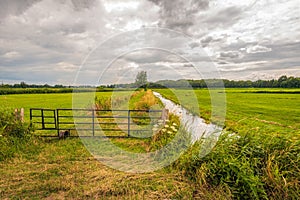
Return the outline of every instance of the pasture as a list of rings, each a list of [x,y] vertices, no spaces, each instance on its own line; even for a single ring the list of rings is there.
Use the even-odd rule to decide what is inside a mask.
[[[232,133],[239,136],[230,140],[221,137],[213,151],[204,158],[198,156],[197,151],[201,141],[193,146],[177,161],[170,166],[154,172],[143,174],[132,174],[118,171],[110,168],[95,160],[86,149],[79,138],[68,138],[64,140],[40,138],[34,138],[11,158],[0,161],[0,198],[29,199],[33,198],[64,199],[86,199],[90,198],[97,199],[150,199],[190,199],[194,198],[207,199],[238,199],[242,197],[252,199],[295,199],[299,198],[300,183],[299,158],[300,124],[300,95],[291,92],[271,93],[257,93],[257,91],[276,91],[280,89],[226,89],[226,118],[224,126],[226,133]],[[25,108],[25,121],[29,122],[29,108],[35,107],[50,108],[72,108],[72,93],[64,94],[26,94],[4,95],[0,96],[1,107],[6,109]],[[137,153],[151,151],[151,145],[157,146],[160,142],[152,144],[151,138],[145,139],[115,139],[111,141],[125,150]],[[200,114],[207,122],[211,121],[211,105],[209,91],[205,89],[193,90],[198,100]],[[185,107],[192,110],[189,94],[186,90],[176,90],[176,93],[183,97],[180,103]],[[156,89],[159,93],[175,102],[179,103],[178,99],[171,90],[163,89]],[[114,93],[118,103],[124,98],[128,100],[133,91],[119,91]],[[95,96],[105,99],[109,99],[113,92],[97,92]],[[131,107],[143,97],[132,100],[127,107]],[[89,95],[87,92],[81,95]],[[211,92],[221,92],[215,90]]]
[[[300,95],[292,93],[300,90],[292,89],[288,89],[284,90],[280,89],[226,89],[226,116],[225,125],[227,129],[236,132],[246,132],[251,131],[277,133],[287,133],[292,132],[296,134],[300,132]],[[205,89],[201,89],[192,91],[198,99],[200,116],[207,121],[211,121],[211,103],[209,91]],[[184,90],[174,90],[176,94],[182,98],[181,103],[171,90],[166,90],[162,89],[160,90],[156,90],[169,99],[177,103],[180,103],[190,110],[194,109],[189,106],[193,103],[189,101],[189,96],[191,92]],[[259,93],[259,91],[266,91],[271,93]],[[211,91],[217,93],[220,91],[216,89]]]

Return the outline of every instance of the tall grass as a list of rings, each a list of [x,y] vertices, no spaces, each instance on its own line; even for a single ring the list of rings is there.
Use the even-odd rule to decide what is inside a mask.
[[[159,101],[153,94],[151,90],[146,90],[148,91],[141,90],[143,91],[135,91],[131,96],[129,102],[129,108],[133,110],[142,110],[161,109],[160,106]],[[145,112],[132,112],[131,115],[133,122],[139,125],[149,125],[149,124],[151,121],[151,117],[149,113]]]
[[[273,136],[270,134],[256,134],[250,133],[239,137],[225,134],[221,137],[211,153],[202,158],[199,152],[202,141],[199,141],[184,154],[173,166],[174,167],[184,171],[185,175],[198,184],[199,190],[204,187],[213,188],[222,188],[222,192],[226,193],[230,192],[231,199],[298,199],[300,195],[300,155],[300,139],[289,135],[283,135]]]
[[[165,124],[161,124],[156,125],[158,128],[155,127],[153,131],[154,133],[151,140],[150,147],[152,150],[156,150],[162,148],[173,140],[175,136],[178,132],[178,130],[180,126],[180,122],[178,117],[170,113],[169,120],[167,120]],[[158,127],[161,126],[163,127]],[[160,130],[155,130],[158,129]]]
[[[116,97],[114,98],[106,96],[96,96],[95,99],[95,108],[99,110],[108,110],[117,109],[121,109],[124,104],[125,106],[129,99],[129,97],[125,96]]]
[[[17,120],[15,114],[11,111],[5,109],[1,109],[0,112],[0,161],[10,158],[19,153],[27,147],[30,143],[31,138],[31,134],[33,131],[32,127],[28,124],[21,122],[18,118]]]

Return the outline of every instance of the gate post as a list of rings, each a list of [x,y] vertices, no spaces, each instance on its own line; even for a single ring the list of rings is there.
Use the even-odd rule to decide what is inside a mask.
[[[169,115],[169,110],[165,108],[162,110],[162,114],[161,119],[163,120],[163,124],[165,125],[165,121],[168,119]]]
[[[128,110],[128,137],[130,137],[130,110]]]
[[[95,109],[92,109],[92,133],[94,137],[95,134]]]
[[[60,121],[59,120],[59,109],[56,109],[56,125],[58,137],[60,136],[59,131],[60,133],[60,129],[59,125]]]
[[[45,129],[45,125],[44,114],[44,109],[41,109],[41,113],[42,123],[42,129]]]
[[[32,108],[30,108],[30,123],[32,120]]]

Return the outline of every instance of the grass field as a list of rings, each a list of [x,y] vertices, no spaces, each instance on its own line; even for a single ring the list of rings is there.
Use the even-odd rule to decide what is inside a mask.
[[[258,91],[284,91],[280,89],[226,89],[226,120],[225,124],[228,129],[236,132],[247,131],[266,131],[274,133],[284,133],[288,132],[299,133],[300,129],[300,94],[292,94],[286,93],[282,94],[266,93],[255,93]],[[198,99],[199,106],[199,110],[201,117],[208,121],[210,120],[211,110],[211,102],[208,90],[202,89],[204,90],[193,90]],[[181,103],[190,110],[194,109],[190,107],[193,103],[189,101],[190,92],[186,90],[175,90],[177,95],[182,98]],[[179,104],[178,98],[169,90],[156,90],[166,97]],[[288,90],[289,91],[300,91],[295,89]],[[218,90],[214,90],[211,92],[219,92]]]
[[[252,199],[298,199],[300,186],[299,164],[300,156],[299,142],[300,126],[300,95],[285,93],[252,93],[253,89],[226,89],[227,100],[225,129],[239,135],[243,140],[232,141],[222,140],[209,155],[204,158],[198,158],[192,149],[170,167],[146,174],[134,174],[122,172],[109,168],[94,159],[85,148],[79,138],[69,138],[65,140],[35,138],[14,157],[0,162],[0,199],[94,199],[190,199],[194,198],[207,199],[238,199],[242,197]],[[35,107],[52,108],[72,108],[72,94],[18,94],[0,96],[1,106],[10,109],[25,107],[25,119],[29,121],[29,108]],[[114,143],[126,150],[138,153],[148,151],[149,139],[114,139]],[[203,89],[194,91],[199,101],[200,115],[209,122],[211,113],[209,92]],[[186,90],[176,90],[176,93],[185,97],[181,103],[188,108],[191,104]],[[156,90],[175,102],[179,100],[168,90]],[[127,96],[130,92],[121,91],[114,94],[121,98]],[[104,98],[109,98],[111,92],[105,92],[96,94]]]

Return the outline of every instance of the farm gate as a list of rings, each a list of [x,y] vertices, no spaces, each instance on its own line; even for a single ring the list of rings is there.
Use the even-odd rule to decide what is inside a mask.
[[[84,132],[85,134],[79,136],[89,136],[91,137],[100,136],[99,132],[106,133],[106,137],[140,137],[138,136],[152,133],[153,125],[165,120],[167,110],[108,110],[86,109],[75,109],[63,108],[57,109],[35,108],[30,108],[30,122],[35,125],[36,130],[53,130],[57,131],[57,135],[46,135],[54,137],[59,136],[60,131],[67,130],[74,133],[70,136],[77,136],[76,131]]]

